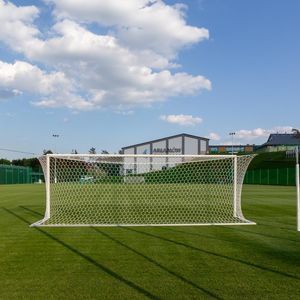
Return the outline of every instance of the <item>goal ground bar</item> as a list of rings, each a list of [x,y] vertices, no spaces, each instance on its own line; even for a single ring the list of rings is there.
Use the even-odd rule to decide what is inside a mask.
[[[246,223],[210,223],[202,224],[204,223],[178,224],[46,224],[33,224],[29,226],[32,227],[168,227],[172,226],[173,227],[178,226],[182,227],[183,226],[217,226],[219,225],[224,226],[245,225],[256,225],[256,223],[254,222],[250,222]]]

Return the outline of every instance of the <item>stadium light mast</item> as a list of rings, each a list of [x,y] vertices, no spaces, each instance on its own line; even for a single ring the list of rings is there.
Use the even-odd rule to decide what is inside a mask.
[[[230,132],[229,135],[231,136],[232,140],[232,148],[231,146],[232,150],[231,148],[232,152],[231,150],[232,154],[231,152],[232,156],[234,154],[233,151],[234,153],[233,148],[234,148],[233,145],[235,132]]]
[[[52,137],[55,138],[54,147],[54,152],[57,152],[57,148],[56,150],[57,146],[56,140],[59,138],[59,134],[52,134]]]

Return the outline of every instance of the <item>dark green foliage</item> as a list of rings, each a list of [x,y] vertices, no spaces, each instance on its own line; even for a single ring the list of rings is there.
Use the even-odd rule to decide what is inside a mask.
[[[11,165],[11,161],[10,161],[6,159],[0,159],[0,165]]]
[[[120,170],[122,165],[120,164],[112,163],[114,164],[104,163],[98,163],[97,165],[97,169],[103,171],[104,176],[112,177],[113,176],[120,176]]]
[[[88,170],[85,163],[77,160],[76,164],[72,164],[72,161],[64,160],[66,159],[55,158],[51,158],[50,161],[50,182],[54,182],[56,177],[57,182],[80,182],[80,179],[85,176],[88,175]]]
[[[90,147],[89,154],[96,154],[96,148],[92,147],[91,149]]]
[[[0,164],[5,165],[11,165],[25,167],[29,167],[33,169],[35,171],[40,171],[41,168],[40,165],[38,158],[34,157],[35,158],[29,158],[15,159],[11,161],[6,159],[0,159]]]
[[[255,156],[251,162],[246,173],[245,179],[244,183],[253,184],[259,184],[282,185],[295,185],[295,158],[286,156],[286,151],[280,152],[273,152],[261,153]]]
[[[123,177],[119,176],[102,176],[104,177],[99,177],[93,182],[96,183],[108,183],[112,184],[117,183],[122,183],[123,181]]]
[[[123,178],[120,172],[121,164],[97,163],[91,163],[78,160],[75,164],[72,160],[69,161],[65,159],[57,158],[52,158],[50,161],[51,167],[50,165],[51,174],[50,178],[51,182],[54,182],[54,178],[56,175],[57,182],[70,182],[93,183],[117,183],[122,182]],[[85,178],[91,178],[86,180]]]
[[[148,183],[158,183],[156,184],[175,183],[203,184],[208,183],[227,183],[232,181],[232,161],[228,159],[222,161],[222,169],[219,160],[196,161],[192,162],[183,163],[171,168],[158,171],[154,171],[144,174],[145,182]],[[226,178],[226,182],[224,182],[224,178]]]
[[[257,154],[251,162],[248,169],[250,170],[257,169],[264,169],[281,168],[285,168],[294,167],[295,165],[295,158],[290,158],[286,157],[286,152],[284,151],[280,151],[282,152],[269,152]]]
[[[48,150],[44,149],[43,151],[43,155],[52,154],[53,154],[53,151],[52,150]]]
[[[22,158],[24,159],[20,159],[12,160],[12,165],[19,166],[27,167],[31,167],[32,169],[36,171],[40,170],[40,164],[38,159],[36,158]]]

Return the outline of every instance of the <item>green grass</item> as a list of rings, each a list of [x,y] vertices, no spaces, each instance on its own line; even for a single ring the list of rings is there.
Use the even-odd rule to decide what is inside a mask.
[[[109,183],[95,184],[58,183],[50,185],[51,202],[50,219],[45,222],[44,225],[69,224],[175,224],[224,223],[236,223],[247,222],[234,216],[233,189],[233,184],[186,184],[179,183],[173,184],[169,183],[161,184],[154,183],[140,184],[113,184]]]
[[[257,222],[257,226],[192,227],[88,228],[30,228],[29,224],[41,219],[44,212],[44,187],[39,185],[1,185],[0,190],[0,299],[141,299],[146,298],[181,299],[300,299],[300,234],[295,231],[296,222],[295,187],[245,186],[243,194],[243,210],[247,218]]]

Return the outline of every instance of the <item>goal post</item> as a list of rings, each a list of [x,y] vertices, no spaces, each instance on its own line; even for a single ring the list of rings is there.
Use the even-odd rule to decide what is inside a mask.
[[[256,224],[244,218],[241,205],[241,194],[244,177],[248,166],[254,155],[154,155],[68,154],[49,154],[39,158],[45,176],[46,196],[46,206],[44,218],[30,226],[168,226],[201,225],[229,225]]]
[[[295,148],[296,164],[295,168],[296,170],[296,175],[295,173],[296,179],[296,196],[297,218],[297,231],[300,231],[300,179],[299,162],[299,150],[300,150],[298,146]]]

